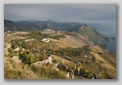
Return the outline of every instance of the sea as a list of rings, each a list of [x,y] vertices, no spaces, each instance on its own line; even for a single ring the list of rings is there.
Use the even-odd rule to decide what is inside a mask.
[[[104,43],[108,46],[104,47],[108,50],[110,50],[110,51],[115,53],[116,55],[116,46],[117,42],[116,44],[117,40],[116,33],[116,28],[112,29],[107,29],[99,30],[95,29],[98,31],[102,34],[113,39],[109,39],[111,40],[106,42]]]

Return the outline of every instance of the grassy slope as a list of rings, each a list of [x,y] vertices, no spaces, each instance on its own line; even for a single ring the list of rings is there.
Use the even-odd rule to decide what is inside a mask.
[[[85,53],[89,53],[89,55],[87,54],[89,56],[93,55],[96,59],[96,61],[93,62],[95,63],[88,63],[92,61],[91,60],[83,58],[77,56],[73,56],[71,55],[73,52],[74,50],[74,54],[77,46],[70,44],[66,41],[65,42],[63,41],[67,38],[62,37],[59,39],[51,39],[51,42],[47,43],[42,42],[41,39],[42,39],[46,36],[46,37],[50,35],[43,35],[37,33],[35,34],[24,34],[16,36],[17,38],[14,39],[20,38],[19,44],[18,42],[14,43],[20,46],[21,44],[28,49],[32,51],[35,51],[37,54],[43,52],[41,53],[43,54],[40,55],[49,53],[50,54],[54,54],[58,55],[55,51],[60,49],[58,48],[62,48],[62,52],[64,52],[63,55],[61,55],[56,57],[58,61],[62,62],[63,61],[67,61],[67,58],[64,55],[68,53],[66,52],[69,52],[69,56],[68,56],[71,60],[64,64],[71,68],[73,64],[73,66],[77,65],[76,61],[81,62],[82,68],[88,70],[92,73],[98,74],[96,75],[99,76],[103,76],[100,78],[115,78],[116,76],[115,63],[115,59],[109,55],[105,53],[107,53],[107,52],[102,50],[102,49],[96,46],[95,46],[90,49],[92,50]],[[5,68],[4,67],[5,73],[5,78],[10,79],[16,78],[29,79],[44,79],[67,78],[64,76],[65,72],[58,72],[54,70],[52,70],[50,65],[41,67],[32,67],[28,65],[21,62],[20,64],[16,63],[16,61],[11,58],[5,58]],[[34,38],[35,40],[34,41],[30,41],[26,42],[24,40],[30,38],[28,39],[30,39]],[[6,38],[10,37],[11,38],[16,35],[13,35],[9,36],[5,36],[5,41],[7,42]],[[103,63],[99,65],[98,66],[97,60],[98,60],[102,61]],[[105,52],[102,55],[98,54],[99,51]],[[46,51],[44,52],[41,50],[39,52],[39,48],[40,49],[44,49],[44,47]],[[69,50],[65,48],[70,47],[70,51],[67,51]],[[46,48],[50,49],[51,50],[50,53],[49,52]],[[20,37],[23,37],[24,41],[23,39],[22,41]],[[112,72],[110,74],[109,70],[110,71]],[[66,50],[63,51],[63,49],[64,49]],[[112,69],[114,69],[115,70],[110,70]],[[44,56],[45,55],[41,56],[44,57]],[[7,60],[8,63],[6,63]],[[85,63],[82,62],[85,61]],[[85,49],[83,50],[85,51]],[[66,60],[64,60],[65,58]]]

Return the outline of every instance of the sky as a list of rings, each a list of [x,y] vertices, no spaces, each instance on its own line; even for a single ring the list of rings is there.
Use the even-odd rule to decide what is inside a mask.
[[[116,24],[116,5],[114,4],[5,4],[4,7],[4,19],[13,20],[13,21],[26,20],[39,20],[43,21],[47,20],[51,20],[65,22],[75,22],[92,23],[96,23],[107,24],[113,26],[117,25]]]

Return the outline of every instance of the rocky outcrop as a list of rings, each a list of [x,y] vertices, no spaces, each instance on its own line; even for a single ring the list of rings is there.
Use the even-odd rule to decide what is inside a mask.
[[[52,64],[52,56],[49,56],[48,59],[41,61],[36,62],[30,65],[33,66],[41,66],[49,64],[47,63]]]

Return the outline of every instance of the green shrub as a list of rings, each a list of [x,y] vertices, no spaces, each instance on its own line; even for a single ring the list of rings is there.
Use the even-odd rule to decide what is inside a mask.
[[[27,64],[31,64],[35,62],[36,59],[35,56],[34,56],[31,54],[26,54],[25,57],[26,57],[24,62]]]

